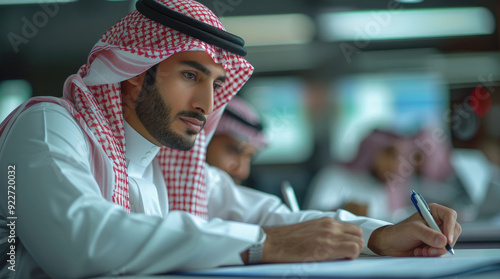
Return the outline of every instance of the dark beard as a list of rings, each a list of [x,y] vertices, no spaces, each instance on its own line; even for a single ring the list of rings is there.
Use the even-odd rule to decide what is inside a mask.
[[[181,111],[175,118],[171,118],[172,107],[167,105],[160,94],[155,81],[147,81],[145,77],[143,86],[136,101],[136,105],[135,109],[138,117],[147,130],[160,144],[169,148],[185,151],[190,150],[194,145],[195,140],[188,136],[197,135],[191,129],[186,129],[187,136],[185,136],[178,134],[171,129],[171,123],[177,118],[181,116],[192,117],[205,122],[205,117],[200,113],[189,111]],[[150,74],[147,72],[146,77]]]

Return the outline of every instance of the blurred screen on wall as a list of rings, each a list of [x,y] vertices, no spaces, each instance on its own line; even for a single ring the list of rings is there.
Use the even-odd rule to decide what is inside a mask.
[[[313,135],[307,117],[307,112],[304,99],[305,89],[305,84],[303,80],[293,77],[267,77],[263,78],[256,78],[250,81],[245,87],[244,97],[253,105],[262,117],[264,132],[267,136],[269,141],[268,147],[260,152],[255,161],[256,164],[300,163],[306,160],[311,156],[313,148]]]

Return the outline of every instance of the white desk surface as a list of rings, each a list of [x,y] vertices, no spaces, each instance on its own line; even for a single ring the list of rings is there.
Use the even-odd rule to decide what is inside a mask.
[[[500,278],[500,249],[457,249],[455,256],[449,254],[436,258],[425,258],[405,257],[401,258],[389,257],[361,257],[357,259],[315,263],[279,264],[269,264],[246,266],[225,267],[194,271],[190,271],[182,274],[171,274],[151,276],[142,276],[120,277],[121,278],[155,279],[160,278],[168,279],[233,278],[278,278],[282,279],[301,278],[399,278],[439,278],[496,279]],[[99,279],[107,279],[119,277],[99,277]]]

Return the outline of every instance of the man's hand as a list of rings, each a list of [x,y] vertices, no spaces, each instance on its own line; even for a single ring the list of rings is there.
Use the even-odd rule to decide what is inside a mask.
[[[291,262],[299,262],[322,261],[338,258],[342,258],[353,259],[358,257],[364,245],[361,228],[355,225],[339,222],[327,217],[323,218],[304,222],[286,226],[263,228],[267,235],[264,247],[262,261],[264,263]]]
[[[436,204],[429,204],[430,212],[443,233],[442,234],[430,228],[422,217],[417,212],[405,220],[395,225],[387,226],[376,229],[372,234],[368,242],[368,247],[374,252],[380,255],[397,256],[439,256],[447,253],[445,246],[448,241],[453,247],[462,230],[460,225],[456,221],[457,215],[455,211],[449,208]]]

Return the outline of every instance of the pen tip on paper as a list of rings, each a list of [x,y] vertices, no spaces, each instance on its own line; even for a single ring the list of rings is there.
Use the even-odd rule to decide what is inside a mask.
[[[453,248],[448,251],[453,255],[455,255],[454,249]]]

